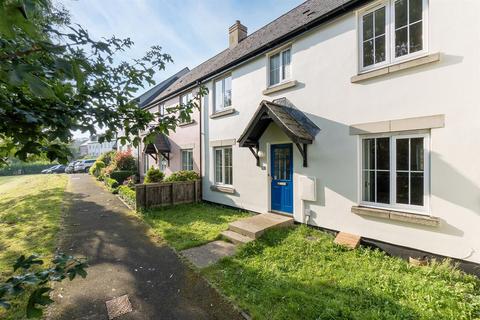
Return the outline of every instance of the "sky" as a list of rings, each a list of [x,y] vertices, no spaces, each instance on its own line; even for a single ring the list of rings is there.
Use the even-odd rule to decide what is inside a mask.
[[[165,71],[160,71],[154,76],[157,83],[167,78],[185,67],[193,68],[228,47],[228,28],[238,20],[247,27],[250,34],[300,4],[304,0],[147,0],[56,0],[70,11],[73,22],[83,26],[93,38],[109,37],[113,35],[120,38],[131,38],[135,43],[132,49],[119,56],[118,60],[128,60],[142,57],[149,48],[154,45],[160,45],[164,52],[171,55],[175,62],[167,64]],[[85,137],[89,135],[76,132],[75,137]],[[139,91],[139,95],[149,89],[145,87]]]

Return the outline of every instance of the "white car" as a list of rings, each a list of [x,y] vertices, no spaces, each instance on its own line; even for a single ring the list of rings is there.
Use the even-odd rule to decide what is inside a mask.
[[[74,173],[83,172],[87,173],[88,172],[90,168],[96,160],[94,159],[88,159],[84,160],[78,160],[76,164],[75,162],[74,169]]]

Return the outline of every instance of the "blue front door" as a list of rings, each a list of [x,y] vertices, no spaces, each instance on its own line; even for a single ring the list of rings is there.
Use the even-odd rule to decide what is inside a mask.
[[[272,145],[271,150],[271,210],[287,213],[293,213],[293,153],[292,144],[279,144],[277,145]]]

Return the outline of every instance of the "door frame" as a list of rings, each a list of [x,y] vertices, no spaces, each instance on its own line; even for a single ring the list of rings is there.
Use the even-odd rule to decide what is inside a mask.
[[[295,209],[295,205],[294,174],[294,157],[295,149],[292,141],[279,141],[272,143],[267,143],[267,167],[268,173],[267,171],[268,183],[268,211],[278,214],[285,215],[290,217],[294,216]],[[273,158],[272,153],[273,147],[280,145],[290,145],[291,149],[291,172],[292,194],[292,212],[285,212],[272,209],[272,182],[273,178],[271,174],[272,174],[273,164],[272,165]]]

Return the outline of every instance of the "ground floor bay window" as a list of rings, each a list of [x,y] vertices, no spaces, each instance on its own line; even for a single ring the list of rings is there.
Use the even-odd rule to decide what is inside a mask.
[[[233,185],[233,174],[232,151],[232,147],[224,147],[214,148],[215,166],[215,185],[225,185],[229,186]]]
[[[384,207],[392,209],[409,210],[428,213],[429,187],[429,134],[412,134],[410,135],[385,135],[366,137],[361,138],[361,203],[367,206]]]

